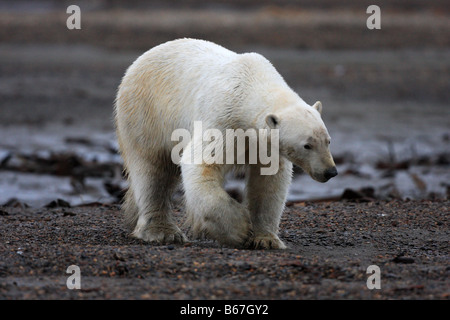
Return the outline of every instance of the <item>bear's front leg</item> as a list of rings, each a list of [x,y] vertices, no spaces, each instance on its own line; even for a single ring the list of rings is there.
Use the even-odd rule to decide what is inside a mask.
[[[278,234],[279,225],[292,175],[292,163],[281,157],[278,172],[273,175],[261,175],[260,166],[250,166],[247,178],[246,195],[246,203],[250,212],[253,229],[253,234],[247,244],[248,247],[258,249],[286,249],[285,244],[279,239]]]
[[[220,166],[210,165],[182,164],[182,175],[185,192],[187,217],[187,222],[191,226],[194,237],[204,236],[218,241],[221,245],[225,245],[235,247],[241,247],[246,243],[251,232],[251,222],[249,212],[247,208],[229,196],[223,187],[224,175],[223,170]]]

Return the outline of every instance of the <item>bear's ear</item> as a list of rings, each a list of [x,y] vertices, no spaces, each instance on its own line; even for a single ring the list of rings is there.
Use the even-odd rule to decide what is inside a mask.
[[[279,125],[279,119],[276,115],[272,114],[270,114],[266,116],[265,120],[268,126],[272,129],[276,129]]]
[[[322,113],[322,105],[320,101],[318,101],[313,105],[313,109],[314,107],[321,115]]]

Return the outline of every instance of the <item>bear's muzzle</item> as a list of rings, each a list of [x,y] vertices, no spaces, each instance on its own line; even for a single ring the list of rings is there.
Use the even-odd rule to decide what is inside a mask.
[[[334,167],[336,166],[332,167],[328,169],[324,172],[324,177],[326,180],[327,181],[332,178],[338,175],[338,173],[336,167]]]

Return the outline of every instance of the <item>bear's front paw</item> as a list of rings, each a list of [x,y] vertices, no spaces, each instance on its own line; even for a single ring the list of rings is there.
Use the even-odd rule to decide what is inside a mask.
[[[226,204],[210,208],[202,213],[198,213],[193,226],[193,230],[194,236],[198,237],[202,235],[217,241],[222,245],[239,248],[243,247],[252,233],[251,221],[249,211],[244,206],[233,200]]]
[[[178,227],[174,225],[170,226],[152,226],[150,225],[143,229],[135,229],[132,235],[137,238],[149,242],[159,244],[172,244],[170,243],[181,244],[187,242],[187,238],[184,234]]]
[[[245,245],[247,248],[256,249],[285,249],[287,248],[285,244],[281,241],[277,235],[273,234],[265,234],[263,235],[257,235],[252,237],[247,241]]]

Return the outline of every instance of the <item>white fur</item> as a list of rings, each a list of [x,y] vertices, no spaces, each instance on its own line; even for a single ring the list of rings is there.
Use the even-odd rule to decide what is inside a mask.
[[[318,105],[311,107],[292,91],[268,60],[256,53],[237,54],[211,42],[189,39],[181,39],[162,44],[144,53],[129,67],[118,90],[115,108],[117,136],[130,184],[124,205],[127,222],[136,237],[149,241],[160,242],[182,242],[187,239],[174,222],[170,213],[170,196],[181,175],[185,193],[187,220],[195,236],[205,235],[226,245],[262,248],[286,248],[277,235],[279,223],[292,173],[292,162],[301,166],[317,180],[323,180],[323,171],[335,165],[328,150],[328,133],[320,117]],[[266,119],[270,114],[278,121],[276,126],[280,131],[280,161],[278,173],[270,176],[260,176],[260,165],[245,165],[247,184],[245,201],[240,203],[230,197],[223,188],[224,175],[236,166],[231,165],[183,164],[179,166],[171,161],[170,154],[176,142],[171,141],[171,134],[176,129],[183,128],[192,131],[193,121],[202,121],[203,129],[214,128],[223,132],[227,129],[271,128],[275,125]],[[307,153],[302,146],[309,141],[315,144],[315,149]],[[194,145],[203,141],[190,141]]]

